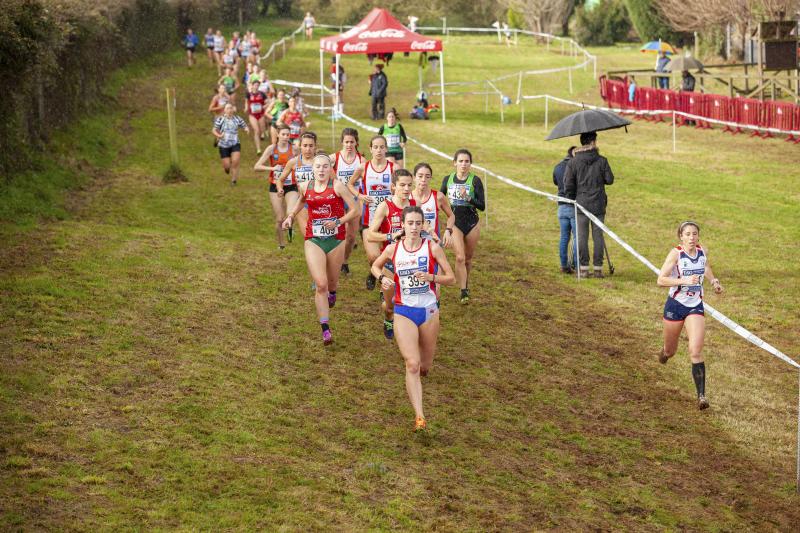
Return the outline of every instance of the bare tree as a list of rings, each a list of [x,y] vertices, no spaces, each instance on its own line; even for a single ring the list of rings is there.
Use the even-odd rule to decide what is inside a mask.
[[[800,9],[800,0],[661,0],[659,5],[661,10],[674,29],[681,31],[703,31],[724,26],[730,24],[742,30],[751,24],[764,20],[774,20],[783,15],[791,17]]]
[[[500,4],[522,15],[529,27],[535,32],[548,33],[552,31],[556,25],[560,31],[565,21],[574,8],[575,0],[500,0]]]

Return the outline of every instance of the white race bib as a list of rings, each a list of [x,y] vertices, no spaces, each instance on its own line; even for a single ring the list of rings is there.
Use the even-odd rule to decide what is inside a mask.
[[[336,233],[336,228],[329,229],[324,226],[325,223],[333,221],[336,221],[336,218],[330,218],[316,219],[312,221],[312,233],[313,237],[324,238],[333,237]]]
[[[252,103],[251,102],[250,107],[252,113],[258,113],[262,112],[263,106],[261,103]]]
[[[386,136],[387,142],[387,148],[391,149],[399,147],[400,143],[400,135],[398,134],[390,134]]]
[[[412,269],[398,271],[398,276],[400,283],[401,290],[404,295],[421,294],[427,293],[430,289],[429,282],[427,281],[418,279],[415,275],[416,272],[424,272],[426,271],[420,268]]]

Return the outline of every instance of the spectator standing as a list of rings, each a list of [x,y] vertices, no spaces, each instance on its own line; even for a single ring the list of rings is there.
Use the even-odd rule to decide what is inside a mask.
[[[580,135],[581,147],[575,149],[571,160],[567,163],[564,176],[565,196],[574,200],[603,223],[605,218],[607,202],[605,186],[613,184],[614,177],[606,158],[600,155],[596,144],[597,132],[588,132]],[[583,212],[578,211],[577,224],[579,232],[580,272],[582,276],[591,277],[588,264],[589,260],[588,240],[590,220]],[[603,278],[602,270],[605,244],[602,230],[592,221],[593,257],[594,277]]]
[[[383,120],[385,116],[385,101],[388,85],[388,79],[383,70],[383,64],[375,64],[374,71],[370,79],[370,93],[372,105],[371,114],[373,120]]]
[[[628,98],[629,106],[633,108],[635,100],[635,96],[637,85],[634,77],[632,75],[629,80],[628,91]]]
[[[682,73],[681,91],[690,92],[694,92],[695,84],[695,78],[690,74],[688,70],[683,70]],[[695,120],[688,119],[683,122],[687,125],[697,125]]]
[[[667,58],[666,53],[662,51],[663,52],[659,52],[656,64],[656,73],[665,73],[667,72],[666,68],[669,63],[669,59]],[[669,89],[669,76],[657,76],[659,89]]]
[[[570,262],[568,256],[568,245],[571,237],[573,240],[573,262],[576,256],[575,251],[577,244],[575,237],[575,228],[576,224],[575,211],[574,207],[569,202],[558,202],[557,216],[560,228],[559,255],[562,273],[569,274],[574,273],[575,264]],[[553,170],[553,183],[558,187],[558,195],[562,197],[567,197],[564,185],[564,176],[568,162],[573,158],[573,151],[577,147],[573,146],[568,149],[566,157],[555,166]]]
[[[416,32],[417,28],[417,23],[419,19],[419,18],[415,16],[410,15],[406,18],[408,18],[408,27],[411,32]]]

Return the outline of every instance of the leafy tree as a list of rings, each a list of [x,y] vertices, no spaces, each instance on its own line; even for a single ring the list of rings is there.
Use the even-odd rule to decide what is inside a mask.
[[[590,45],[610,45],[626,39],[632,27],[627,11],[622,0],[603,0],[589,11],[584,7],[578,8],[576,12],[576,37],[580,43]]]
[[[660,39],[668,41],[672,44],[677,44],[683,42],[683,35],[679,34],[672,30],[670,26],[658,8],[658,4],[659,0],[623,0],[631,21],[637,33],[643,41],[657,40]]]

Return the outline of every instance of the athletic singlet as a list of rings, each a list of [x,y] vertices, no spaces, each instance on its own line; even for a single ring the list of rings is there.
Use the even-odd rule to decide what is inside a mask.
[[[309,213],[306,229],[305,238],[334,238],[344,241],[346,229],[344,224],[332,229],[325,229],[324,223],[344,216],[344,201],[335,192],[332,179],[328,183],[325,190],[319,193],[314,190],[314,182],[310,181],[304,197]]]
[[[214,36],[213,45],[214,43],[214,51],[220,53],[224,51],[224,38],[221,36]]]
[[[403,150],[400,144],[402,142],[400,125],[396,122],[395,126],[389,126],[384,124],[382,128],[382,135],[386,138],[387,146],[387,153],[402,153]]]
[[[424,217],[424,225],[423,230],[430,234],[434,233],[440,237],[439,220],[438,191],[431,190],[427,199],[423,202],[415,201],[423,211]]]
[[[205,44],[207,48],[213,48],[215,43],[215,36],[212,34],[206,34],[205,37]]]
[[[242,47],[241,52],[241,56],[245,58],[249,56],[250,52],[251,44],[249,40],[250,39],[246,39],[242,41],[241,46]]]
[[[472,207],[468,199],[474,197],[474,188],[473,181],[475,176],[470,171],[464,183],[455,183],[456,174],[452,172],[447,182],[447,193],[451,206],[456,207]],[[466,192],[467,199],[460,198],[464,191]]]
[[[432,243],[428,240],[422,240],[422,245],[416,250],[410,251],[405,248],[405,238],[396,245],[392,260],[395,270],[394,277],[395,287],[394,304],[415,307],[425,307],[436,304],[438,298],[436,284],[431,282],[419,280],[413,273],[417,272],[424,272],[435,274],[438,269],[436,261],[431,250]]]
[[[232,54],[228,50],[223,56],[223,62],[227,65],[233,65],[234,61],[234,58]]]
[[[380,231],[385,234],[393,234],[398,231],[402,230],[402,213],[404,208],[399,207],[390,199],[385,202],[388,208],[387,215],[381,224]],[[381,251],[387,247],[389,243],[388,241],[384,241],[381,247]],[[408,206],[413,206],[417,203],[410,197]]]
[[[264,105],[266,101],[266,97],[262,92],[258,92],[250,95],[248,99],[249,109],[249,113],[259,119],[264,113]]]
[[[386,165],[381,172],[374,170],[371,160],[365,164],[365,170],[360,185],[360,192],[374,199],[375,202],[365,206],[362,218],[362,224],[368,227],[378,205],[391,197],[391,178],[394,168],[394,164],[387,161]]]
[[[251,40],[251,54],[256,55],[259,53],[260,47],[260,42],[258,39],[255,39]]]
[[[674,299],[683,305],[689,307],[694,307],[702,303],[703,297],[703,289],[702,285],[705,273],[706,256],[701,246],[696,246],[696,256],[692,257],[686,253],[680,245],[675,248],[680,252],[677,263],[673,269],[671,275],[672,278],[688,277],[694,275],[700,275],[699,285],[685,285],[669,287],[669,297]]]
[[[272,115],[273,119],[277,120],[280,116],[283,111],[289,107],[285,102],[277,101],[274,105],[270,114]]]
[[[265,94],[269,94],[271,91],[271,86],[270,82],[265,80],[261,80],[259,86],[259,91]]]
[[[236,82],[234,78],[230,76],[226,76],[222,79],[222,83],[225,87],[228,94],[232,94],[235,90],[235,84]]]
[[[276,168],[270,172],[270,183],[274,184],[276,178],[279,178],[287,163],[292,157],[292,148],[290,142],[284,152],[279,152],[277,143],[270,158],[270,165]],[[288,186],[294,184],[294,173],[291,172],[284,178],[283,185]]]
[[[298,111],[293,112],[287,110],[284,114],[283,123],[289,126],[290,132],[290,139],[295,139],[299,137],[301,133],[303,122],[302,114]]]
[[[357,151],[352,163],[347,163],[344,158],[341,151],[336,153],[334,164],[334,169],[337,179],[347,186],[354,172],[362,162],[362,156]]]
[[[303,164],[302,157],[301,155],[297,160],[291,174],[295,183],[300,184],[308,181],[313,182],[314,181],[313,174],[313,158],[311,163],[307,164]]]

